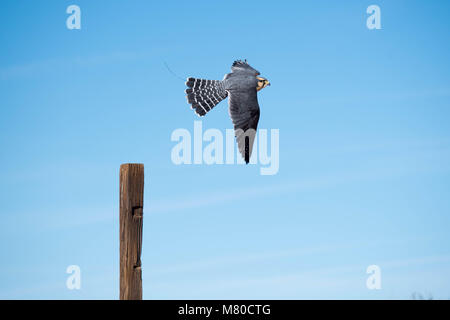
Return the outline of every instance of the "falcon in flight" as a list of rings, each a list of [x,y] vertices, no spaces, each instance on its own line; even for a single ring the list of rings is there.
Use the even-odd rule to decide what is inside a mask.
[[[225,75],[223,80],[208,80],[189,77],[186,83],[188,88],[186,91],[188,103],[198,116],[203,116],[213,108],[221,101],[229,96],[229,113],[234,126],[235,134],[239,151],[247,164],[251,156],[253,144],[256,134],[257,127],[260,115],[260,110],[257,98],[257,92],[262,89],[270,85],[268,80],[260,76],[260,73],[249,65],[246,60],[238,60],[233,63],[231,68],[232,72]]]

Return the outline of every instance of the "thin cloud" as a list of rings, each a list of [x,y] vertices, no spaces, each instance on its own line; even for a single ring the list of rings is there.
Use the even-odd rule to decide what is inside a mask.
[[[252,277],[223,277],[216,279],[209,279],[203,282],[196,278],[192,282],[188,279],[180,283],[180,281],[172,282],[166,278],[158,278],[162,281],[149,281],[148,286],[163,295],[169,291],[173,299],[173,291],[186,299],[186,295],[198,297],[224,297],[239,294],[245,297],[250,296],[254,298],[257,293],[267,298],[275,296],[295,298],[303,298],[310,299],[315,297],[320,298],[337,298],[341,299],[348,298],[342,296],[342,290],[352,288],[354,292],[354,298],[367,295],[368,291],[365,286],[366,272],[366,265],[360,264],[352,264],[328,267],[316,268],[299,272]],[[398,267],[405,267],[429,265],[450,261],[450,255],[443,255],[439,256],[432,256],[386,261],[379,264],[382,270]],[[435,273],[418,272],[428,278]],[[384,295],[390,293],[384,289],[380,294]],[[324,290],[328,292],[329,297],[324,297]],[[409,298],[405,294],[402,298]],[[369,296],[372,300],[375,296]],[[181,288],[186,288],[184,292]]]
[[[64,58],[52,58],[44,60],[29,62],[0,68],[0,80],[8,80],[12,78],[29,77],[38,74],[42,74],[54,70],[62,71],[60,70],[67,70],[74,67],[91,67],[97,65],[102,65],[137,60],[147,57],[152,53],[142,52],[136,52],[116,51],[118,52],[103,53],[95,55]]]
[[[147,268],[149,274],[154,275],[158,275],[176,273],[183,273],[208,269],[226,266],[227,267],[234,265],[238,265],[240,266],[247,263],[252,263],[261,261],[274,260],[293,257],[317,254],[323,254],[327,252],[354,247],[354,245],[321,245],[323,246],[318,246],[302,248],[295,248],[287,250],[281,250],[264,252],[250,253],[238,255],[224,256],[216,257],[188,262],[175,265],[166,265]]]
[[[403,177],[412,174],[447,171],[450,170],[449,166],[442,166],[437,169],[431,168],[425,164],[420,167],[420,161],[428,163],[429,158],[433,156],[428,153],[414,159],[414,164],[409,157],[385,157],[378,160],[390,161],[391,167],[372,168],[362,167],[357,170],[342,172],[332,175],[311,179],[286,181],[284,183],[261,186],[249,186],[246,188],[240,188],[233,191],[225,190],[211,194],[208,197],[200,198],[194,195],[186,198],[179,198],[175,202],[173,198],[154,201],[153,199],[146,199],[144,203],[149,203],[146,210],[151,214],[155,214],[199,208],[252,198],[261,197],[272,197],[281,194],[296,192],[304,192],[318,190],[354,183],[358,183],[383,180],[383,179]]]

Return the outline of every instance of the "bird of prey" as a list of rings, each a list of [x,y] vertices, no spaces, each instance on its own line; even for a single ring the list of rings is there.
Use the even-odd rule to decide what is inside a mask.
[[[257,98],[257,92],[262,89],[270,85],[268,80],[260,76],[260,73],[249,65],[246,60],[238,60],[233,63],[231,68],[232,72],[225,75],[223,80],[208,80],[189,77],[186,82],[187,87],[186,91],[188,103],[198,116],[203,116],[213,108],[221,101],[229,96],[229,112],[234,128],[239,151],[247,164],[251,156],[253,144],[260,115],[260,110]]]

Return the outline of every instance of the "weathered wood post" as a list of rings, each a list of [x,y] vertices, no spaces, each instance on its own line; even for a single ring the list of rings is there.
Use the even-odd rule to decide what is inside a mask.
[[[120,167],[120,300],[142,300],[142,283],[141,260],[143,217],[144,172],[144,164],[122,164]]]

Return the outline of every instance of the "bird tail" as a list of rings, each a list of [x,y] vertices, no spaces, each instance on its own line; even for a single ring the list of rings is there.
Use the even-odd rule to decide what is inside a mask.
[[[221,101],[227,97],[227,91],[224,89],[223,82],[218,80],[211,80],[199,79],[191,77],[187,79],[186,84],[188,88],[186,91],[188,103],[191,104],[191,108],[195,111],[198,116],[204,116],[208,112]]]

